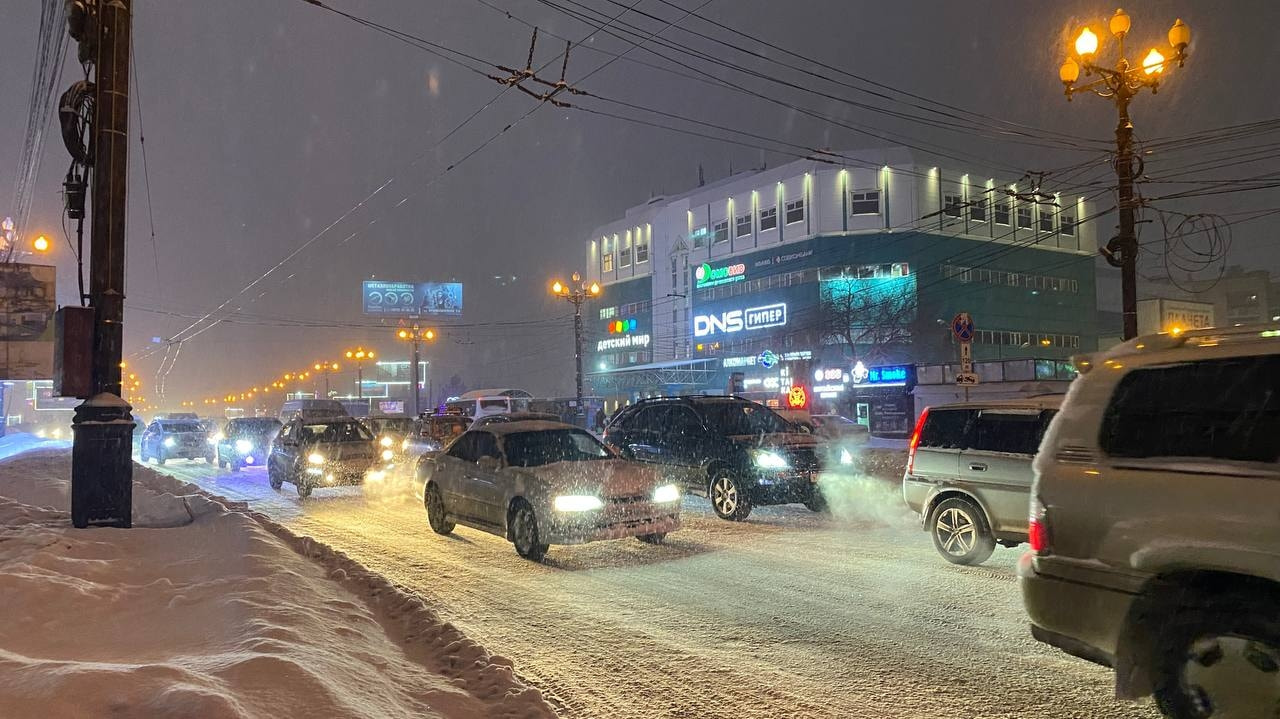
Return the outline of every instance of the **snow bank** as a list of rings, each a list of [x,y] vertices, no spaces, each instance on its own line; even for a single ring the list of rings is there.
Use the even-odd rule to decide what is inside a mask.
[[[135,465],[135,519],[142,529],[69,529],[67,491],[71,455],[66,449],[37,449],[0,462],[0,596],[5,598],[6,620],[0,623],[0,716],[81,717],[86,716],[228,718],[255,717],[359,717],[538,718],[555,716],[538,691],[519,683],[508,659],[491,655],[419,601],[330,547],[299,536],[245,506],[210,498],[192,486]]]

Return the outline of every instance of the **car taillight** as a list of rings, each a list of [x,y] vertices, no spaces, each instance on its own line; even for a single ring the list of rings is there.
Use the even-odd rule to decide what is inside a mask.
[[[909,475],[913,473],[914,460],[917,448],[921,438],[922,430],[927,418],[930,409],[927,406],[921,413],[913,430],[909,443],[909,453],[906,472]]]
[[[1048,554],[1051,549],[1051,541],[1046,508],[1038,498],[1033,497],[1031,501],[1028,531],[1028,540],[1032,551],[1037,554]]]

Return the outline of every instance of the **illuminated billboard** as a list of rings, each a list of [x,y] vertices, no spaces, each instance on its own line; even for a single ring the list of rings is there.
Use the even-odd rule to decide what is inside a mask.
[[[7,380],[27,380],[48,379],[53,376],[53,318],[56,307],[56,267],[16,263],[0,263],[0,353],[0,378]]]
[[[461,283],[415,283],[380,281],[363,281],[363,312],[367,315],[392,316],[462,315],[463,287]]]

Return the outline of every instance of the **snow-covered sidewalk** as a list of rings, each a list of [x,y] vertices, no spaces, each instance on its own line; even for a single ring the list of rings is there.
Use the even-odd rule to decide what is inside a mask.
[[[539,692],[518,681],[507,658],[491,655],[410,595],[326,546],[298,536],[264,516],[210,499],[196,488],[134,465],[134,530],[71,529],[69,519],[70,452],[65,446],[29,449],[0,463],[0,717],[237,717],[555,717]]]

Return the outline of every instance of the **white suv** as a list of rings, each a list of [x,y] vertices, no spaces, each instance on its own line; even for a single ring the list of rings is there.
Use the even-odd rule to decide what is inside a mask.
[[[1019,564],[1020,585],[1035,637],[1067,652],[1115,668],[1118,697],[1134,699],[1152,693],[1167,717],[1280,716],[1280,329],[1273,325],[1142,336],[1097,356],[1076,359],[1081,375],[1075,380],[1036,457],[1029,532],[1032,549]]]

